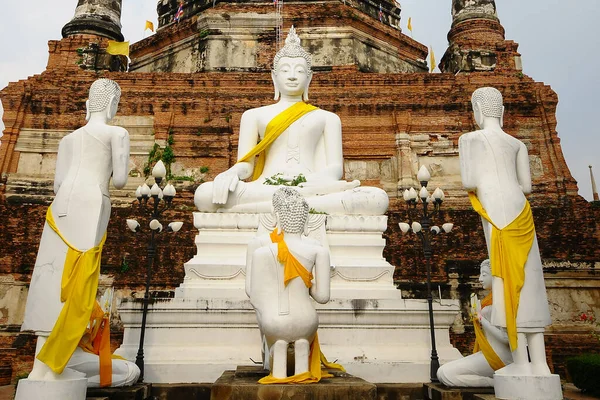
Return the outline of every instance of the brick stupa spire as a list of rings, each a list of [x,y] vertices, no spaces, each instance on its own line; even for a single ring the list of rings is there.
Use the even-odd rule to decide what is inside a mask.
[[[452,13],[453,21],[448,36],[449,46],[439,65],[441,71],[450,73],[488,71],[500,69],[506,69],[521,70],[520,56],[517,52],[518,45],[511,41],[505,41],[505,31],[499,20],[496,10],[495,0],[452,0]]]
[[[122,2],[121,0],[79,0],[73,19],[64,26],[62,30],[62,34],[65,38],[73,35],[82,34],[87,34],[96,35],[119,41],[123,41],[124,38],[121,32],[121,25],[120,21]]]

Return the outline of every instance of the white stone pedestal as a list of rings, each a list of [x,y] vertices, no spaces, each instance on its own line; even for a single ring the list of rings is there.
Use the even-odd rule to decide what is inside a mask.
[[[507,400],[563,400],[561,383],[559,375],[554,374],[546,376],[517,376],[494,374],[494,388],[496,398]]]
[[[87,378],[82,374],[78,374],[68,378],[63,376],[62,380],[46,381],[22,379],[18,382],[16,393],[15,400],[85,400],[87,388]]]
[[[199,232],[196,237],[197,255],[185,264],[186,275],[183,283],[176,291],[175,298],[156,301],[149,307],[144,351],[145,361],[145,381],[161,383],[214,382],[226,369],[234,369],[239,365],[252,365],[252,360],[261,363],[261,343],[255,313],[245,293],[246,244],[257,234],[268,232],[274,228],[270,215],[260,214],[194,213],[194,223]],[[387,216],[335,216],[311,214],[309,218],[309,235],[329,248],[331,257],[331,301],[325,305],[315,304],[319,315],[319,340],[323,351],[329,360],[343,364],[349,373],[372,382],[429,382],[430,339],[427,301],[403,299],[393,283],[394,267],[381,256],[386,242],[381,236],[387,227]],[[442,364],[462,356],[450,343],[449,329],[459,311],[458,300],[445,300],[434,303],[437,350]],[[128,359],[135,359],[139,342],[142,303],[138,301],[124,301],[119,308],[125,331],[122,345],[117,352]]]

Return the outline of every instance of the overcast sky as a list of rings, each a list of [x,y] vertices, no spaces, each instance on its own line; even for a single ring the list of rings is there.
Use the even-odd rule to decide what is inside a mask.
[[[506,39],[517,41],[523,60],[524,73],[551,86],[559,94],[558,129],[564,154],[572,174],[578,182],[580,194],[590,201],[592,197],[588,165],[592,165],[600,185],[600,137],[597,123],[592,122],[600,113],[600,76],[598,72],[600,53],[600,0],[496,0],[499,17],[506,31]],[[61,39],[61,28],[72,18],[77,0],[30,0],[25,3],[3,0],[0,18],[0,89],[10,83],[44,71],[47,60],[47,40]],[[447,46],[446,36],[451,22],[451,0],[402,0],[402,26],[407,35],[406,23],[411,16],[415,40],[434,48],[438,63]],[[142,38],[145,19],[157,25],[156,6],[157,0],[123,0],[122,24],[124,37],[134,43]]]

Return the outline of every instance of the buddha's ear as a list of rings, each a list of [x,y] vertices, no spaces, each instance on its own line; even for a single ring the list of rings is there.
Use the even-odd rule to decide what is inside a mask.
[[[305,102],[309,100],[309,88],[312,78],[312,72],[308,75],[306,84],[305,89],[302,96],[303,101],[305,101]]]
[[[280,92],[276,82],[275,75],[275,71],[271,70],[271,75],[273,83],[275,93],[274,94],[274,99],[275,101],[279,100],[280,96]]]
[[[506,107],[502,106],[502,111],[500,119],[500,127],[503,128],[504,122],[504,118],[505,108]]]
[[[115,116],[118,108],[118,101],[115,95],[112,95],[107,106],[106,113],[107,121],[108,121],[112,120]]]
[[[86,113],[85,120],[88,121],[90,120],[91,114],[89,110],[89,100],[86,100]]]

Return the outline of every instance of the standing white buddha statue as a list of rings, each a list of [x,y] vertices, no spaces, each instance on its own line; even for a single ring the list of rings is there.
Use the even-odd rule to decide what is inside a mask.
[[[308,99],[308,88],[312,78],[311,56],[300,44],[300,39],[292,26],[286,39],[285,46],[275,55],[272,76],[277,103],[245,111],[241,117],[238,147],[238,162],[215,178],[214,182],[208,182],[199,186],[195,194],[195,203],[200,212],[271,213],[271,197],[279,185],[265,185],[265,181],[275,176],[285,181],[306,180],[297,187],[312,209],[331,214],[352,214],[383,215],[387,210],[389,199],[385,191],[374,187],[360,187],[360,181],[349,182],[341,180],[344,170],[341,124],[340,118],[335,114],[305,103]],[[240,181],[250,178],[250,182]]]
[[[322,378],[321,365],[322,359],[317,336],[318,316],[311,298],[322,304],[328,303],[330,296],[330,265],[329,252],[319,242],[302,236],[308,220],[309,205],[296,189],[281,187],[273,194],[273,205],[276,221],[276,228],[270,235],[258,236],[249,243],[246,272],[246,293],[255,309],[265,352],[265,365],[271,367],[271,374],[258,382],[263,383],[286,383],[317,382]],[[288,377],[288,345],[294,345],[294,374]],[[324,363],[327,367],[342,369],[339,365],[327,363],[325,359]]]
[[[505,329],[491,324],[493,297],[491,292],[481,301],[477,300],[473,293],[471,310],[476,337],[476,342],[473,354],[444,364],[438,369],[437,376],[441,383],[450,387],[492,387],[494,371],[512,363],[512,356],[508,342],[508,336]],[[484,290],[490,291],[492,287],[492,276],[489,259],[483,261],[480,266],[479,280]]]
[[[128,178],[129,136],[125,129],[107,124],[116,114],[121,92],[119,85],[110,79],[99,79],[91,85],[87,106],[86,125],[67,135],[59,142],[54,185],[55,198],[48,210],[29,290],[22,329],[34,331],[38,336],[34,366],[27,380],[40,381],[52,381],[68,379],[85,374],[88,386],[122,386],[136,383],[140,369],[133,363],[123,360],[110,360],[110,343],[108,343],[108,360],[102,358],[106,356],[106,342],[95,355],[90,334],[96,331],[104,332],[108,320],[102,321],[104,313],[96,301],[102,246],[104,242],[111,209],[109,181],[117,188],[124,188]]]
[[[504,109],[502,95],[496,88],[487,87],[476,90],[471,97],[475,120],[481,130],[464,134],[459,138],[459,148],[462,182],[470,197],[473,207],[482,217],[482,223],[491,262],[493,302],[490,323],[496,326],[506,328],[514,362],[496,372],[496,374],[545,376],[550,374],[546,359],[543,331],[551,322],[539,249],[530,207],[525,195],[531,192],[532,186],[527,148],[524,143],[502,131]]]

